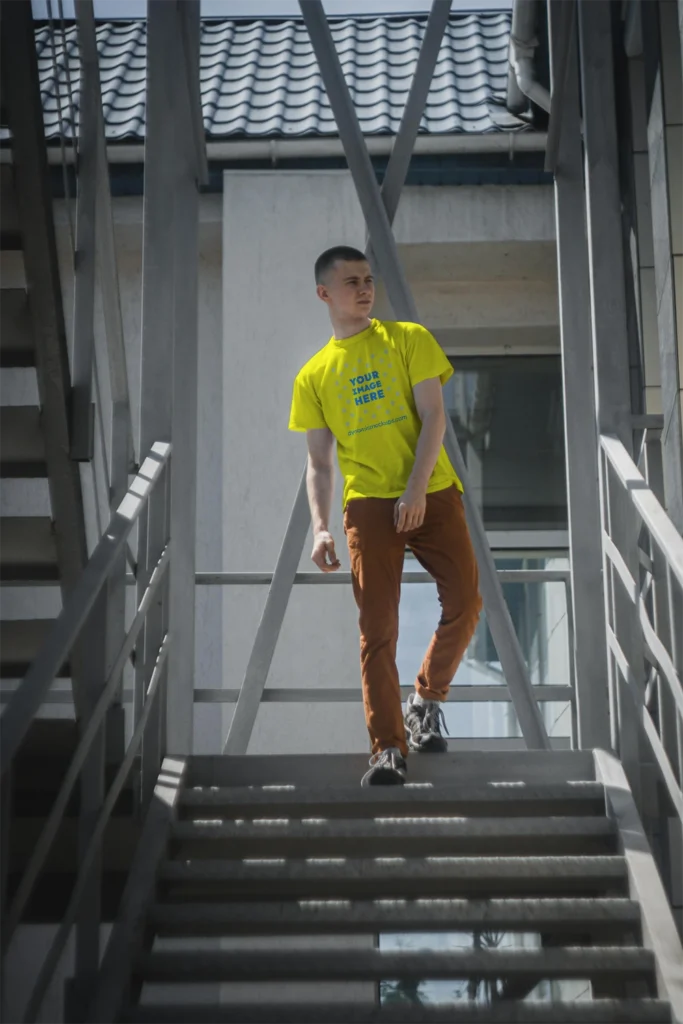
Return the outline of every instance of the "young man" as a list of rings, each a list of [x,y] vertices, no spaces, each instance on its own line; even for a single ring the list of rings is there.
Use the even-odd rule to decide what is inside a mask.
[[[335,439],[343,483],[344,526],[350,555],[354,595],[360,611],[361,669],[365,715],[372,746],[370,766],[362,785],[401,784],[405,781],[407,751],[445,751],[442,703],[476,626],[481,608],[477,567],[466,524],[460,484],[442,444],[446,425],[441,387],[454,371],[434,337],[420,325],[371,319],[375,288],[370,266],[362,252],[342,245],[325,251],[314,264],[318,297],[327,304],[334,333],[329,342],[301,369],[295,381],[289,429],[306,432],[308,448],[307,482],[314,537],[312,559],[323,572],[335,572],[340,566],[329,524],[334,478],[333,453]],[[436,581],[442,614],[403,714],[396,662],[400,585],[406,546]]]

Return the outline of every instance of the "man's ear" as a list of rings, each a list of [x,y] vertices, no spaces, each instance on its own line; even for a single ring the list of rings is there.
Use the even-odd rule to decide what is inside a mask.
[[[316,289],[316,293],[321,300],[328,303],[329,298],[329,294],[327,289],[325,285],[319,284]]]

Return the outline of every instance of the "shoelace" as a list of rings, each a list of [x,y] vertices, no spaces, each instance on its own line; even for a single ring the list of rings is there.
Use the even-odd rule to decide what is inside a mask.
[[[448,736],[450,734],[446,722],[444,711],[440,703],[434,702],[428,706],[424,717],[423,724],[426,730],[439,734],[441,725]]]
[[[372,755],[369,761],[370,766],[373,767],[377,765],[381,765],[385,763],[390,762],[392,753],[396,753],[400,754],[400,751],[385,750]]]

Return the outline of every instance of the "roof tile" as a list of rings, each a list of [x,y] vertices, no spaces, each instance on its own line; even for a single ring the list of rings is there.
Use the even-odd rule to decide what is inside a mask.
[[[205,130],[209,139],[320,135],[338,134],[306,29],[301,19],[282,20],[209,20],[202,22],[200,73]],[[500,128],[490,116],[489,103],[506,92],[510,13],[501,11],[450,15],[420,128],[421,133],[499,132]],[[428,18],[418,15],[335,19],[329,23],[364,134],[394,134],[398,130]],[[107,138],[110,142],[144,138],[145,125],[146,21],[97,23],[97,35]],[[67,136],[78,130],[79,70],[76,27],[72,25],[66,29],[66,62],[61,31],[43,25],[35,31],[47,138],[60,136],[60,106]]]

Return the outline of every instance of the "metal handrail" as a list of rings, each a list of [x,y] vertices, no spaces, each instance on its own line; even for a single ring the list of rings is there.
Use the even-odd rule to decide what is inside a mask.
[[[130,534],[165,474],[166,486],[164,500],[168,502],[168,475],[163,473],[170,461],[171,444],[155,443],[112,518],[82,576],[53,627],[39,655],[16,690],[0,722],[1,772],[8,771],[40,704],[44,702],[56,674],[80,636],[102,591],[109,585],[119,566],[121,554]],[[116,700],[122,670],[147,623],[148,611],[159,602],[159,591],[167,578],[171,548],[167,537],[155,565],[150,566],[149,581],[136,613],[99,691],[94,696],[93,708],[83,726],[78,743],[55,800],[16,891],[3,926],[2,951],[6,954],[62,823],[70,797],[97,740],[101,738],[107,713]],[[147,641],[158,645],[145,691],[145,702],[134,724],[134,731],[115,777],[97,810],[96,819],[79,858],[76,880],[66,912],[42,966],[23,1019],[34,1022],[65,947],[70,931],[81,910],[92,874],[97,865],[104,832],[139,749],[162,681],[171,640],[167,632],[159,642],[151,635]]]
[[[33,1024],[37,1018],[43,1000],[66,946],[69,934],[78,914],[90,875],[95,866],[105,829],[141,744],[162,678],[170,647],[170,637],[166,634],[158,651],[154,668],[148,685],[145,704],[122,762],[101,809],[86,848],[81,857],[80,866],[67,908],[44,962],[24,1015],[24,1024]]]
[[[271,585],[273,578],[273,572],[253,572],[249,573],[231,572],[199,572],[195,577],[197,585],[205,586],[228,585],[234,586],[255,585]],[[566,584],[571,581],[571,570],[539,569],[505,570],[497,569],[497,575],[501,584],[510,583],[539,583],[558,582]],[[352,581],[351,572],[339,572],[332,573],[310,572],[297,573],[294,578],[294,584],[305,585],[350,585]],[[425,571],[404,570],[401,582],[407,584],[429,583],[434,582],[433,576]]]
[[[683,675],[678,649],[683,607],[683,539],[623,445],[616,437],[603,435],[600,440],[603,463],[603,547],[612,582],[612,594],[616,593],[615,582],[619,582],[619,594],[625,597],[632,610],[629,626],[639,631],[640,656],[636,665],[625,649],[630,641],[619,632],[619,617],[611,606],[608,616],[608,646],[619,674],[631,698],[635,712],[679,819],[683,822]],[[636,519],[637,525],[631,528],[622,549],[612,522],[619,519],[613,495],[619,496]],[[613,691],[613,707],[617,710],[616,739],[620,743],[627,712],[618,699],[617,684],[610,670],[610,685]],[[649,705],[655,695],[658,700],[654,718]],[[646,664],[650,666],[650,682],[646,678]],[[609,485],[614,481],[618,486],[616,490]]]
[[[171,444],[156,443],[131,484],[125,497],[114,514],[107,530],[97,546],[72,594],[54,623],[42,648],[14,695],[5,713],[0,720],[0,777],[6,772],[26,734],[35,715],[60,668],[66,659],[113,568],[151,492],[171,454]]]

